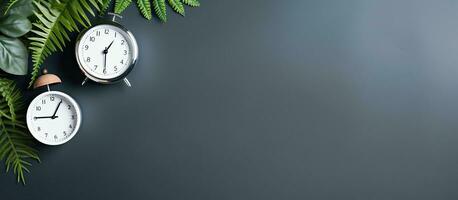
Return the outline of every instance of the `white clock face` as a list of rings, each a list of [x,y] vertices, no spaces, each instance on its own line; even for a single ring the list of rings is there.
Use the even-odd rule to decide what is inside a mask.
[[[113,25],[104,24],[102,25],[98,25],[93,27],[84,33],[81,38],[76,49],[78,56],[79,63],[84,69],[90,75],[100,79],[113,79],[123,74],[129,67],[132,63],[133,59],[132,58],[133,53],[132,50],[132,41],[127,32]]]
[[[27,112],[27,125],[29,130],[36,139],[44,144],[53,145],[57,145],[62,144],[70,140],[78,131],[81,121],[81,111],[76,101],[64,93],[56,91],[50,91],[41,94],[34,99],[29,106]]]

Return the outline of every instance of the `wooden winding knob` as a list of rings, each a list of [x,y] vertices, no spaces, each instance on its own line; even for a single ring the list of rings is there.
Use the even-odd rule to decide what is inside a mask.
[[[60,83],[62,82],[60,78],[56,75],[52,74],[48,74],[48,73],[47,69],[44,69],[42,73],[44,74],[39,77],[38,77],[34,84],[34,89],[44,86],[49,85]]]

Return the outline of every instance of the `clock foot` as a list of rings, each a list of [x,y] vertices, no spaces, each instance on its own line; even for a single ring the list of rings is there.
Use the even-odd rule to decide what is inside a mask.
[[[128,87],[131,87],[131,85],[128,79],[126,78],[123,79],[125,83]]]
[[[83,86],[88,80],[88,78],[86,77],[81,84]]]

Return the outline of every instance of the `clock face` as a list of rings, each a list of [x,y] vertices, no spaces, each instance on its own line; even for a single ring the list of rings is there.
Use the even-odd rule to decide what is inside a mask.
[[[81,111],[76,101],[64,93],[56,91],[48,91],[37,96],[30,104],[27,111],[27,125],[29,130],[36,139],[44,144],[53,145],[57,145],[62,144],[70,140],[77,132],[80,126],[81,120]]]
[[[108,24],[103,24],[101,25],[96,25],[85,32],[81,37],[76,48],[78,61],[80,65],[86,73],[95,78],[107,80],[116,78],[122,76],[129,68],[135,60],[133,57],[136,52],[137,45],[133,36],[126,31],[116,26]]]

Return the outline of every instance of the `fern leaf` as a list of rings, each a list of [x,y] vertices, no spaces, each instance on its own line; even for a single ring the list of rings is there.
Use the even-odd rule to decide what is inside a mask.
[[[138,8],[142,14],[146,19],[151,20],[152,18],[152,14],[151,5],[149,0],[137,0],[137,4]]]
[[[4,160],[7,172],[11,169],[13,169],[13,173],[17,175],[17,181],[25,184],[25,172],[30,172],[29,168],[32,164],[28,160],[35,160],[40,161],[36,150],[29,146],[33,140],[27,132],[25,124],[18,116],[16,112],[22,109],[22,96],[13,81],[4,78],[0,78],[0,133],[0,160]]]
[[[132,0],[116,0],[115,2],[115,6],[114,11],[116,14],[120,14],[131,4]]]
[[[180,1],[187,5],[193,7],[198,7],[200,6],[200,2],[197,0],[182,0]]]
[[[154,9],[155,12],[157,16],[161,21],[165,23],[167,21],[166,12],[166,5],[165,0],[152,0],[153,5]]]
[[[185,12],[183,3],[179,0],[168,0],[168,1],[170,5],[173,9],[176,12],[183,16],[185,16]]]
[[[112,0],[102,0],[101,7],[100,5],[101,9],[99,15],[101,16],[105,15],[107,11],[111,4]]]
[[[32,31],[35,35],[28,38],[31,42],[29,48],[32,52],[32,58],[33,64],[32,77],[28,87],[31,86],[38,75],[41,66],[46,58],[53,53],[59,50],[62,51],[66,43],[70,40],[68,35],[70,32],[79,31],[78,25],[85,27],[90,26],[90,21],[86,13],[87,12],[94,16],[94,12],[89,4],[91,4],[96,10],[100,11],[99,3],[102,1],[94,0],[50,0],[50,3],[43,1],[33,1],[36,9],[34,13],[37,18],[37,22],[33,23],[34,27]]]
[[[4,78],[0,78],[0,92],[2,97],[6,104],[1,106],[0,111],[4,117],[11,119],[14,123],[16,120],[17,113],[16,110],[22,108],[22,103],[20,103],[20,93],[14,90],[15,87],[14,82]],[[10,108],[8,109],[10,110],[4,111],[1,109],[6,107]]]

